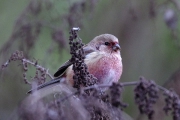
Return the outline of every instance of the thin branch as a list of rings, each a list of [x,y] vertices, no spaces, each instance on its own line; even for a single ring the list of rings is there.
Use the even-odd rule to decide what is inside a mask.
[[[23,57],[22,61],[30,64],[33,65],[38,68],[44,70],[46,70],[46,74],[52,79],[54,79],[54,77],[49,73],[49,69],[45,69],[45,68],[31,61],[24,58]]]
[[[171,92],[171,91],[159,85],[157,85],[158,88],[163,91],[166,92],[166,93]]]
[[[81,91],[83,91],[91,89],[107,88],[108,88],[112,85],[108,85],[104,84],[100,85],[95,84],[95,85],[90,86],[82,88]],[[134,81],[136,82],[127,82],[121,83],[121,86],[133,86],[139,84],[139,81]],[[64,97],[65,98],[60,99],[60,101],[64,101],[65,99],[69,99],[68,98],[73,96],[74,95],[78,94],[80,92],[78,91],[75,92],[69,95]],[[164,91],[166,93],[170,93],[171,91],[161,86],[156,84],[159,89],[160,90]]]
[[[140,82],[138,81],[134,81],[136,82],[126,82],[120,84],[123,86],[127,86],[136,85]]]

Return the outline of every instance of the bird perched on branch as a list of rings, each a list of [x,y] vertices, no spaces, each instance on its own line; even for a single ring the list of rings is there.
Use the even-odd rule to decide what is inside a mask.
[[[105,84],[110,85],[114,82],[118,82],[121,76],[123,68],[122,64],[122,60],[120,52],[120,46],[117,37],[113,36],[115,35],[107,34],[104,34],[97,36],[86,45],[83,48],[85,54],[85,58],[84,61],[88,68],[89,73],[93,75],[97,78],[97,84]],[[54,75],[54,77],[59,78],[65,78],[66,82],[71,85],[73,86],[74,82],[73,81],[73,75],[74,73],[72,69],[72,64],[73,64],[71,60],[69,60],[62,65]],[[54,84],[58,82],[57,80],[53,81],[53,80],[39,86],[37,89]]]

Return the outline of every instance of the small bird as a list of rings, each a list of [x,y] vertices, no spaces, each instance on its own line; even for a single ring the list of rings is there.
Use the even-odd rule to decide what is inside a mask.
[[[123,68],[121,55],[120,52],[120,47],[118,39],[114,35],[108,34],[103,34],[98,36],[97,36],[87,44],[85,45],[84,45],[83,49],[85,54],[85,58],[84,61],[86,64],[88,68],[89,73],[93,75],[97,78],[97,84],[103,84],[110,85],[114,82],[117,83],[121,76]],[[73,77],[74,73],[72,69],[73,64],[70,59],[62,65],[54,75],[54,77],[59,78],[65,78],[66,82],[72,86],[73,86],[74,82],[73,81]],[[53,80],[39,86],[37,89],[38,89],[57,83],[59,83],[59,80]]]

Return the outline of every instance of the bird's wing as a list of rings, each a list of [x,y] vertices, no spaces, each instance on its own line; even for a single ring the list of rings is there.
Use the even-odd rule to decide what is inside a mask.
[[[64,73],[67,68],[71,65],[73,64],[71,60],[69,60],[65,62],[57,71],[54,75],[54,77],[61,77]]]
[[[89,54],[96,51],[97,50],[87,45],[86,44],[83,48],[85,56],[88,54]]]
[[[69,60],[65,62],[58,70],[54,75],[54,77],[62,77],[60,76],[64,75],[65,72],[67,68],[73,64],[74,63],[70,60]],[[91,53],[97,50],[95,49],[94,49],[91,47],[87,45],[86,44],[83,48],[85,55],[86,57],[86,55]]]

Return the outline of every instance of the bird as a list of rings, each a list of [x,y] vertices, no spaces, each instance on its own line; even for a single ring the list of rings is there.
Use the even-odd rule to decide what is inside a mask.
[[[113,82],[116,83],[118,82],[122,74],[123,68],[122,60],[120,50],[121,52],[121,48],[119,44],[118,38],[111,34],[102,34],[98,36],[97,36],[93,39],[87,44],[83,46],[85,57],[84,61],[87,66],[88,70],[89,73],[93,75],[97,78],[97,84],[100,84],[111,85]],[[73,81],[73,77],[74,73],[72,68],[73,64],[71,60],[68,60],[60,67],[54,75],[55,79],[45,83],[37,87],[37,89],[43,88],[50,85],[54,84],[59,83],[59,78],[65,78],[66,83],[72,86],[73,86],[74,82]],[[32,90],[31,89],[28,93],[32,92]]]

